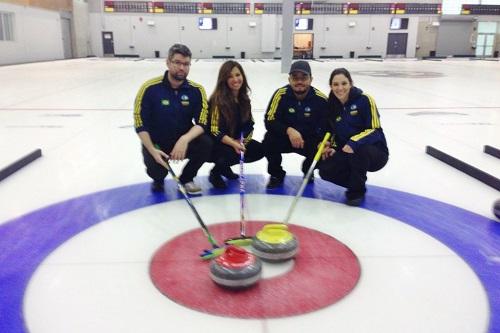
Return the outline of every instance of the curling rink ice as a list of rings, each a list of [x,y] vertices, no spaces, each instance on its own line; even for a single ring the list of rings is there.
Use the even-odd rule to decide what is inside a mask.
[[[500,223],[492,213],[493,202],[500,198],[499,191],[425,154],[425,146],[432,146],[499,178],[500,160],[483,152],[484,144],[500,148],[500,61],[443,60],[439,61],[394,60],[374,61],[352,60],[311,61],[313,86],[328,94],[328,78],[333,68],[344,67],[351,71],[355,85],[375,98],[390,151],[389,164],[379,172],[368,174],[368,190],[365,203],[357,209],[343,204],[343,188],[322,181],[317,174],[315,184],[308,185],[292,216],[291,227],[304,227],[331,237],[348,247],[359,261],[360,276],[352,290],[332,304],[298,314],[275,317],[241,318],[235,315],[215,315],[201,306],[195,309],[165,295],[154,285],[150,273],[151,260],[160,247],[179,236],[195,230],[201,238],[193,241],[193,257],[177,259],[196,262],[198,253],[209,246],[188,205],[176,191],[175,184],[168,176],[165,194],[151,194],[142,162],[139,141],[133,127],[133,100],[143,81],[163,74],[165,63],[157,59],[105,59],[91,58],[0,67],[0,169],[39,147],[44,156],[0,182],[0,333],[212,332],[450,332],[500,332]],[[287,154],[282,161],[287,174],[283,189],[267,191],[266,160],[244,165],[246,175],[245,214],[248,221],[283,221],[300,184],[302,156]],[[227,190],[214,190],[206,178],[212,165],[204,164],[197,177],[204,194],[191,200],[210,229],[222,223],[239,221],[239,181],[231,181]],[[273,92],[287,83],[287,74],[280,74],[280,61],[241,59],[252,91],[253,114],[256,124],[254,138],[262,141],[264,111]],[[306,281],[313,274],[323,274],[321,269],[304,274],[296,268],[306,262],[299,255],[296,261],[264,265],[263,281],[279,281],[279,288],[290,288],[286,280],[297,274]],[[188,78],[203,85],[210,96],[222,60],[194,60]],[[307,305],[279,298],[262,307],[284,306],[298,313]],[[223,290],[211,301],[220,304],[240,296]],[[180,283],[183,288],[196,287],[198,276],[186,276]],[[317,250],[312,259],[323,260],[326,272],[330,258]],[[319,295],[336,287],[318,284],[314,289]],[[253,293],[255,303],[269,295]],[[301,244],[313,250],[316,244]],[[173,165],[180,174],[181,163]],[[235,222],[234,237],[240,230]]]

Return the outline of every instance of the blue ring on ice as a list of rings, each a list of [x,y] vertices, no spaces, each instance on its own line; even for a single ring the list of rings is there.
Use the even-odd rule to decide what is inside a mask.
[[[166,185],[166,193],[152,194],[148,184],[139,184],[116,188],[94,193],[63,201],[31,212],[0,225],[0,319],[0,332],[28,333],[24,320],[23,305],[24,295],[29,281],[37,268],[47,256],[65,241],[96,224],[121,214],[152,205],[174,200],[182,200],[173,181],[169,180]],[[412,194],[376,186],[369,186],[367,196],[362,208],[388,216],[410,225],[430,235],[450,248],[465,260],[478,276],[487,293],[490,307],[490,319],[488,332],[500,332],[500,259],[500,223],[482,216],[449,204]],[[265,191],[265,176],[247,175],[246,193],[259,194],[294,195],[302,179],[296,176],[287,176],[284,187],[278,190]],[[340,202],[344,200],[341,188],[317,179],[315,184],[307,186],[304,192],[304,197]],[[239,194],[238,182],[231,182],[229,188],[225,190],[212,189],[205,191],[203,195]],[[205,176],[199,178],[203,188],[211,188]]]

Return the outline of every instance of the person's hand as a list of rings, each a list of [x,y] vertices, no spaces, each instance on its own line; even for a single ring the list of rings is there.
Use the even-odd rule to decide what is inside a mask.
[[[351,154],[355,152],[353,150],[347,143],[342,149],[343,152]]]
[[[177,141],[172,150],[170,153],[170,159],[174,161],[181,161],[185,159],[188,146],[188,142],[187,141],[184,137],[180,137]]]
[[[166,168],[167,168],[167,166],[165,160],[168,160],[169,158],[169,157],[166,153],[159,149],[155,148],[153,148],[153,149],[150,153],[156,162]]]
[[[236,154],[240,155],[241,151],[245,152],[246,150],[246,146],[239,141],[234,139],[232,141],[231,147],[232,146],[236,153]]]
[[[291,143],[292,147],[298,149],[302,149],[304,146],[304,141],[299,131],[298,131],[291,127],[289,127],[286,132],[288,136]]]
[[[336,152],[334,148],[331,147],[331,144],[328,140],[325,144],[325,145],[322,152],[322,159],[324,160],[331,156]]]

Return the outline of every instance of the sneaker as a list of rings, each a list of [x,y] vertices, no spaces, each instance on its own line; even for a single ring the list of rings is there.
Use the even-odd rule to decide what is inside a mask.
[[[151,191],[154,192],[164,192],[164,182],[162,181],[153,181],[151,185]]]
[[[235,180],[239,178],[239,176],[233,172],[231,168],[229,167],[228,167],[222,171],[222,176],[223,176],[229,180]]]
[[[266,188],[268,189],[272,189],[283,186],[284,178],[280,178],[272,176],[271,176],[268,183],[267,182]]]
[[[210,172],[209,178],[208,178],[210,183],[212,184],[214,188],[223,189],[227,188],[227,186],[225,182],[220,175],[213,172]]]
[[[346,204],[350,206],[357,207],[361,205],[364,200],[364,195],[361,196],[356,198],[348,199],[346,200]]]
[[[187,193],[191,195],[201,195],[202,193],[202,189],[192,181],[184,184],[183,185]]]

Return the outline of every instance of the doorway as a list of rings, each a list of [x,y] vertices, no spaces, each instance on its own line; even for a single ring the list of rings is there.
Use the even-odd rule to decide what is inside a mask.
[[[62,37],[63,47],[64,57],[65,59],[69,59],[73,57],[72,52],[72,48],[71,43],[72,45],[71,36],[71,24],[70,19],[62,18],[61,19]]]
[[[493,57],[494,48],[495,42],[495,34],[493,33],[479,33],[477,37],[475,56],[483,58],[488,57]]]
[[[387,52],[387,56],[406,56],[408,34],[406,33],[389,33],[388,35]]]
[[[495,40],[496,35],[497,31],[497,22],[490,22],[478,22],[477,30],[478,36],[477,34],[475,56],[481,58],[492,57],[494,56]]]
[[[103,30],[102,34],[103,50],[103,55],[106,56],[114,56],[114,47],[113,32],[104,32]]]
[[[293,35],[293,59],[313,59],[313,40],[314,38],[312,33],[297,33]]]

